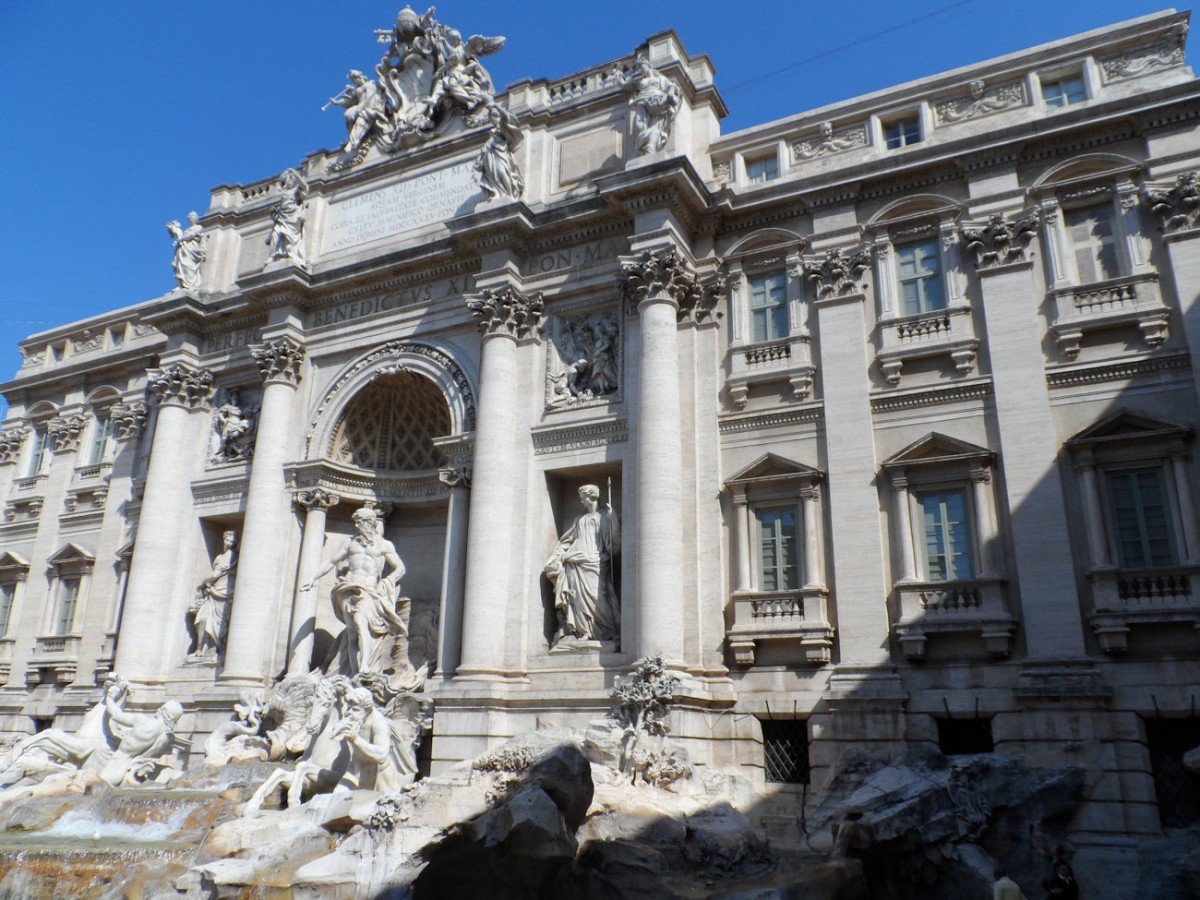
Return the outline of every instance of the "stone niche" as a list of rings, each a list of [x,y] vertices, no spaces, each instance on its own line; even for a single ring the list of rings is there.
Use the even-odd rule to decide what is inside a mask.
[[[620,623],[623,601],[621,569],[623,561],[621,529],[625,526],[622,503],[622,471],[619,463],[605,463],[599,465],[557,470],[546,473],[545,531],[539,563],[542,567],[539,579],[542,615],[541,626],[544,648],[555,654],[577,652],[617,652],[621,647]],[[615,589],[616,603],[615,616],[616,634],[602,634],[599,638],[570,635],[570,623],[564,630],[564,620],[556,606],[556,599],[562,596],[562,590],[556,590],[556,580],[571,577],[571,573],[560,571],[571,566],[551,562],[555,557],[569,554],[570,532],[586,510],[580,498],[580,487],[594,484],[599,490],[597,509],[604,512],[610,496],[615,518],[614,532],[616,552],[603,562],[599,578],[601,585],[610,579]],[[598,527],[604,534],[600,539],[607,544],[608,522],[602,517]],[[556,570],[553,579],[547,569]]]

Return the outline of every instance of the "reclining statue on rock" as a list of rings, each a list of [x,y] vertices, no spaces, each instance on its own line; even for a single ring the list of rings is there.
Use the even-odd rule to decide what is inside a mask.
[[[174,731],[183,710],[178,702],[170,700],[153,713],[135,713],[124,709],[129,693],[129,683],[118,675],[110,675],[104,685],[103,700],[86,713],[80,728],[74,734],[55,727],[32,735],[18,743],[0,763],[0,788],[39,781],[52,774],[84,770],[96,772],[102,780],[114,787],[141,783],[153,777],[169,764],[165,757],[173,745]]]
[[[339,674],[321,679],[314,694],[306,728],[311,740],[293,770],[277,770],[252,796],[243,811],[243,815],[254,815],[279,786],[287,785],[287,806],[298,806],[307,796],[361,789],[393,791],[412,782],[416,774],[415,749],[422,735],[425,704],[408,694],[395,697],[387,706],[387,714],[377,706],[372,690]]]

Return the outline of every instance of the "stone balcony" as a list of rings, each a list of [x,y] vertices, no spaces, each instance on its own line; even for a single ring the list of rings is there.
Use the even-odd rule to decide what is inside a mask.
[[[782,339],[731,348],[731,372],[727,380],[730,401],[736,409],[743,409],[746,405],[751,384],[788,381],[794,400],[805,400],[811,392],[816,369],[812,361],[810,339],[807,334],[796,334]]]
[[[899,583],[896,587],[900,614],[892,626],[906,658],[916,661],[925,657],[927,639],[931,634],[980,633],[990,655],[1001,659],[1010,655],[1017,622],[1006,610],[1002,581],[997,578],[967,580]]]
[[[1051,291],[1055,309],[1055,319],[1051,327],[1060,351],[1069,359],[1075,359],[1081,348],[1085,332],[1133,326],[1137,327],[1145,344],[1151,348],[1159,347],[1166,338],[1170,312],[1162,302],[1157,274],[1143,274],[1078,286],[1058,288]]]
[[[1177,566],[1142,570],[1095,570],[1089,574],[1093,587],[1093,610],[1090,621],[1102,649],[1108,654],[1124,653],[1128,647],[1128,637],[1132,626],[1148,624],[1179,624],[1200,631],[1200,566]]]
[[[798,642],[804,664],[821,665],[830,662],[834,629],[828,618],[828,591],[822,588],[806,588],[795,591],[773,592],[738,592],[734,594],[734,625],[726,635],[738,666],[755,665],[759,642]]]
[[[66,635],[43,635],[35,638],[34,657],[30,660],[26,677],[27,685],[31,687],[37,684],[52,683],[68,684],[73,681],[78,667],[82,638],[78,633]]]
[[[909,360],[942,356],[950,358],[957,372],[968,375],[974,368],[979,342],[974,333],[969,306],[958,306],[881,321],[878,325],[880,343],[876,361],[889,384],[894,385],[900,383],[902,366]]]

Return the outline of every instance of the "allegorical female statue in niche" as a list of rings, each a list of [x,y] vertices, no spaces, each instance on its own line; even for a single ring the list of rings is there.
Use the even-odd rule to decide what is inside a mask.
[[[213,559],[211,572],[198,587],[192,604],[189,609],[195,636],[195,650],[189,657],[189,661],[215,664],[224,650],[227,631],[228,606],[232,595],[237,559],[237,533],[231,530],[223,532],[223,550]]]
[[[620,606],[614,583],[615,558],[619,551],[619,524],[609,501],[603,510],[599,508],[600,488],[594,484],[580,486],[578,493],[585,510],[559,540],[543,571],[553,584],[557,625],[552,644],[575,641],[619,641]]]

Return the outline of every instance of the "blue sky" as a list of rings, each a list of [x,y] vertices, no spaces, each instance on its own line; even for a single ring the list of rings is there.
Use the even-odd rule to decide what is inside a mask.
[[[351,3],[257,0],[126,0],[120,3],[2,0],[0,7],[0,166],[6,178],[0,218],[0,381],[10,378],[20,364],[16,341],[39,330],[161,295],[173,286],[166,221],[207,209],[209,189],[216,184],[254,181],[295,164],[309,152],[345,140],[340,110],[320,111],[323,101],[341,89],[350,66],[370,70],[381,53],[372,30],[391,25],[403,0],[355,0]],[[730,109],[726,132],[1165,8],[1142,0],[1004,0],[916,0],[904,3],[852,0],[835,3],[684,0],[502,3],[446,0],[438,5],[438,18],[466,33],[504,34],[508,44],[485,63],[499,87],[525,77],[558,77],[631,51],[648,35],[674,26],[691,53],[707,52],[716,66],[718,87]]]

